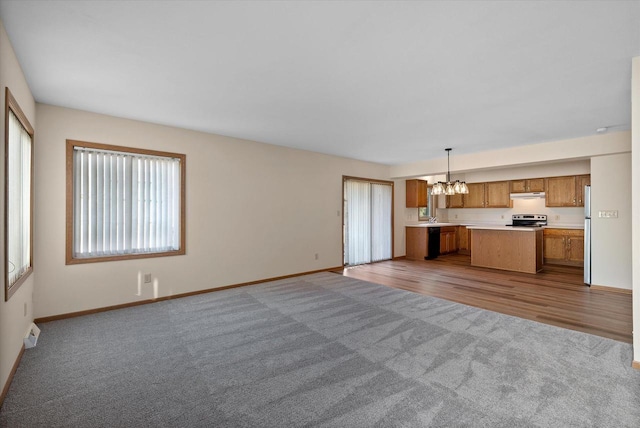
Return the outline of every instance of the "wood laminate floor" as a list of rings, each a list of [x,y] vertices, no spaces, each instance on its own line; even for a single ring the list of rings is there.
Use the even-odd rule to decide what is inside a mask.
[[[517,273],[470,266],[470,256],[454,254],[441,256],[434,260],[414,261],[401,259],[346,268],[339,272],[346,276],[449,300],[481,308],[630,343],[632,342],[632,294],[590,288],[583,284],[583,272],[581,268],[545,264],[543,271],[537,274]]]

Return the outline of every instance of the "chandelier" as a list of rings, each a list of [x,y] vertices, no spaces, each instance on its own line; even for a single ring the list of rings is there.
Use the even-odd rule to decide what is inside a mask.
[[[440,181],[433,185],[432,190],[432,195],[439,195],[443,194],[447,195],[464,194],[468,194],[469,192],[468,187],[464,181],[460,182],[461,181],[457,180],[453,183],[451,182],[450,175],[450,170],[449,161],[451,148],[446,148],[447,156],[447,170],[446,183],[440,182]]]

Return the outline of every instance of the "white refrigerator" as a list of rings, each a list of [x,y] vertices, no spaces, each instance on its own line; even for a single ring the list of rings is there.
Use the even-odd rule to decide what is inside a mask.
[[[584,236],[584,283],[591,286],[591,217],[590,194],[590,186],[586,184],[584,191],[584,205],[585,213]]]

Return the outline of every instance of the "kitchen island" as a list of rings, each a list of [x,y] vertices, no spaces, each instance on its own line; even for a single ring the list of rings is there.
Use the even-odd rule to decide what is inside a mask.
[[[477,226],[466,226],[471,232],[471,265],[475,266],[529,273],[537,273],[542,269],[543,261],[543,229],[538,227]]]

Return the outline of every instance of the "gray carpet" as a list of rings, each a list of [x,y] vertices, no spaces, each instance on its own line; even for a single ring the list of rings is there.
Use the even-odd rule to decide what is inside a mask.
[[[495,427],[640,427],[640,371],[631,370],[632,349],[627,344],[327,273],[323,273],[43,324],[37,347],[26,351],[0,414],[0,426],[13,427],[443,427],[470,426]]]

